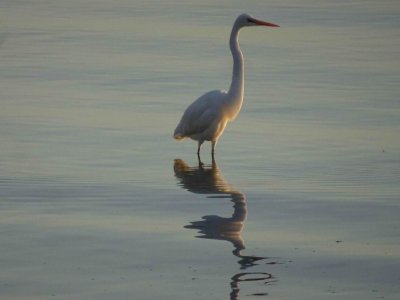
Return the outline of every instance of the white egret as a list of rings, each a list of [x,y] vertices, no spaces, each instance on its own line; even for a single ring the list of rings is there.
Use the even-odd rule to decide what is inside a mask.
[[[230,48],[233,58],[233,64],[232,81],[228,91],[215,90],[204,94],[192,103],[185,111],[181,119],[174,132],[174,137],[177,141],[186,138],[190,138],[198,142],[198,147],[197,154],[200,155],[200,148],[204,141],[210,141],[212,145],[212,157],[214,157],[215,146],[226,126],[228,121],[233,121],[239,113],[243,102],[244,88],[244,64],[243,55],[239,45],[238,38],[240,29],[247,26],[263,26],[280,27],[275,24],[258,20],[247,14],[240,14],[234,22],[229,41]]]

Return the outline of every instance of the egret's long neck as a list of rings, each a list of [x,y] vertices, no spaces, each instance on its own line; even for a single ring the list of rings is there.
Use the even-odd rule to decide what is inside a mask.
[[[227,109],[229,119],[234,119],[240,110],[242,105],[243,100],[244,88],[244,66],[243,55],[239,46],[238,40],[240,27],[235,24],[232,29],[230,40],[230,49],[232,53],[233,59],[233,67],[232,80],[231,85],[228,92],[228,102]]]

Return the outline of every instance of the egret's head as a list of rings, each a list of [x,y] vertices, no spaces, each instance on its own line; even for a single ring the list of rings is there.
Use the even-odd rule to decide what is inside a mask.
[[[253,26],[262,26],[279,27],[279,25],[263,21],[256,19],[250,15],[246,14],[242,14],[238,16],[235,22],[236,25],[240,27]]]

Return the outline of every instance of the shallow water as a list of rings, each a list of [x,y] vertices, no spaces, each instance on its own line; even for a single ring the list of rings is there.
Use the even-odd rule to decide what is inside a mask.
[[[400,224],[399,220],[400,192],[400,119],[399,88],[400,8],[396,1],[352,1],[331,3],[327,1],[256,1],[241,3],[202,1],[77,1],[2,1],[0,43],[0,299],[323,299],[398,299],[400,295]],[[232,20],[242,11],[281,25],[279,29],[253,28],[242,30],[241,43],[246,61],[246,99],[239,118],[229,125],[217,147],[216,162],[211,162],[209,144],[202,147],[203,166],[197,160],[195,142],[176,143],[170,136],[186,105],[207,90],[228,87],[232,65],[227,43]]]

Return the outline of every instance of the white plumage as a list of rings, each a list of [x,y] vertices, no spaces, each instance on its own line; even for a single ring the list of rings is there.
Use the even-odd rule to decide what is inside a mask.
[[[244,85],[244,65],[243,56],[239,46],[238,40],[239,32],[242,27],[259,25],[264,26],[278,27],[278,25],[258,20],[246,14],[242,14],[235,20],[230,37],[230,47],[233,59],[233,65],[232,82],[230,88],[227,92],[218,90],[211,91],[203,95],[193,102],[185,111],[181,119],[174,132],[174,139],[181,140],[188,137],[199,142],[197,154],[200,155],[200,147],[204,141],[210,141],[212,144],[212,156],[214,157],[215,146],[219,138],[223,132],[228,122],[234,120],[239,112],[243,103]]]
[[[209,141],[218,139],[226,124],[223,114],[222,104],[223,100],[227,98],[227,92],[217,90],[211,91],[203,95],[191,104],[185,111],[175,131],[174,136],[177,140],[185,137],[189,137],[195,140],[205,140]]]

